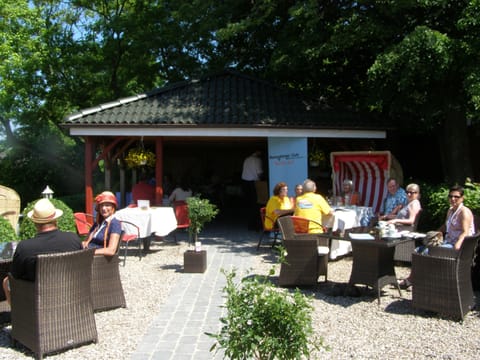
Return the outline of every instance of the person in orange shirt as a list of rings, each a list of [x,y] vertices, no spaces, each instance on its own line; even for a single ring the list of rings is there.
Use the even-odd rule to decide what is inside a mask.
[[[354,190],[353,185],[353,181],[349,179],[345,179],[343,182],[343,190],[341,194],[343,202],[343,204],[347,206],[350,205],[359,205],[360,199],[359,193],[355,191]]]
[[[149,200],[152,207],[155,203],[155,186],[148,183],[147,178],[148,180],[147,174],[141,173],[140,177],[139,182],[132,187],[132,200],[135,205],[138,200]]]

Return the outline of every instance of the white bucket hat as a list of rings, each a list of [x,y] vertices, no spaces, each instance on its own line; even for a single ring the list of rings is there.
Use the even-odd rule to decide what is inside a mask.
[[[33,210],[29,211],[27,215],[34,223],[43,224],[51,222],[56,219],[63,215],[63,211],[59,209],[56,209],[54,205],[48,200],[48,199],[44,198],[37,201],[34,206]]]

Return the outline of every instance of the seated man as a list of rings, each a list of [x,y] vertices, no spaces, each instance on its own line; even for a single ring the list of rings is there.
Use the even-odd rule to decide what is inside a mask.
[[[295,207],[294,215],[315,221],[316,223],[309,222],[309,233],[323,233],[323,228],[318,224],[322,224],[323,216],[333,216],[333,212],[330,206],[323,196],[315,193],[316,189],[316,185],[314,181],[308,179],[304,181],[303,188],[303,194],[297,197]]]
[[[19,242],[14,253],[11,268],[11,275],[15,278],[31,281],[35,281],[36,262],[37,255],[44,254],[74,251],[82,249],[81,241],[75,233],[60,231],[57,226],[57,220],[63,213],[63,211],[55,208],[53,204],[47,199],[40,199],[35,204],[33,210],[27,214],[28,218],[35,223],[37,231],[37,235],[30,239],[24,240]],[[10,305],[10,290],[8,277],[3,278],[3,285],[6,299]]]
[[[393,178],[389,178],[387,181],[387,188],[388,192],[386,198],[382,202],[380,209],[379,220],[390,220],[396,218],[397,213],[405,206],[407,205],[407,196],[405,190],[398,185],[397,181]]]

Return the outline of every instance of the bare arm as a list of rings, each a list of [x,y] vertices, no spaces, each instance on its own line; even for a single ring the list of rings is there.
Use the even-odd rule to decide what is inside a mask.
[[[469,235],[470,227],[471,224],[473,220],[472,217],[471,213],[464,208],[463,208],[460,215],[461,217],[460,221],[461,220],[463,232],[460,234],[454,246],[455,251],[456,250],[460,250],[462,244],[465,237]]]
[[[413,225],[416,217],[421,208],[418,202],[413,203],[413,202],[407,206],[409,206],[409,218],[405,219],[399,219],[395,218],[387,222],[389,223],[396,224],[409,225]]]
[[[108,247],[104,248],[99,248],[95,250],[95,255],[101,255],[99,254],[105,255],[112,256],[116,253],[120,239],[120,235],[116,233],[112,233],[109,239],[109,243]]]

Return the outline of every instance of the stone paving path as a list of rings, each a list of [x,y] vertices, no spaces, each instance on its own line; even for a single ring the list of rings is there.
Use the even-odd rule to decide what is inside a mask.
[[[168,299],[154,319],[147,332],[132,356],[133,360],[150,359],[174,360],[193,359],[197,360],[206,359],[223,359],[222,351],[215,354],[210,349],[215,340],[204,333],[206,332],[218,333],[221,327],[220,318],[224,309],[220,307],[224,302],[222,290],[226,283],[225,275],[220,270],[230,270],[235,268],[238,274],[237,280],[250,269],[259,233],[243,231],[234,232],[230,229],[226,231],[216,228],[214,233],[205,233],[202,242],[202,248],[207,250],[207,269],[205,273],[197,274],[184,274],[172,290]],[[230,234],[228,239],[220,235],[226,233]]]

